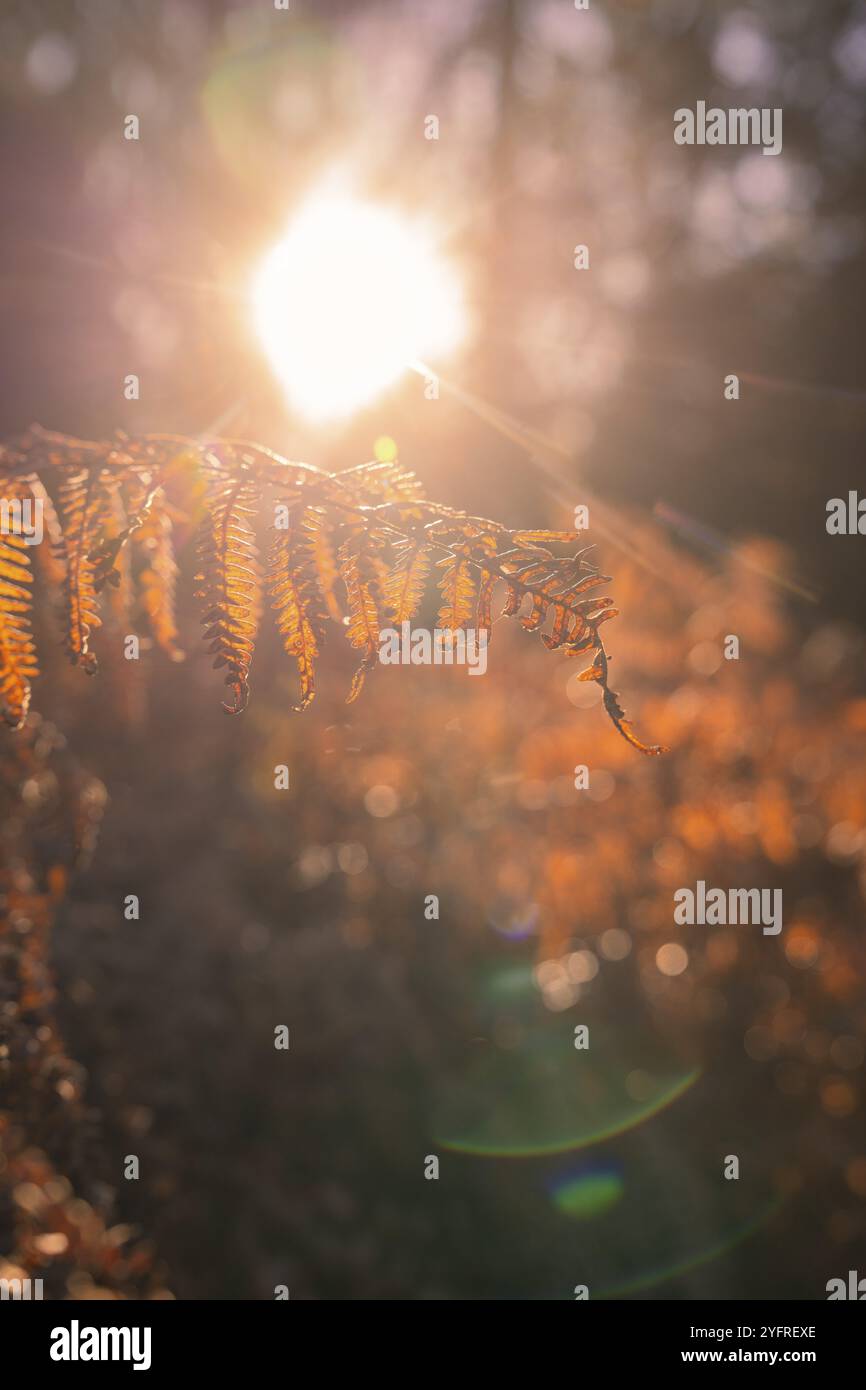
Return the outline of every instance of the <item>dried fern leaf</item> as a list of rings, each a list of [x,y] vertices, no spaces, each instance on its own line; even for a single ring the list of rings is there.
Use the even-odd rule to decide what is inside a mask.
[[[544,595],[534,595],[532,601],[531,609],[528,615],[521,618],[522,627],[527,631],[535,631],[543,625],[549,609],[549,602]]]
[[[133,534],[133,551],[136,570],[135,577],[140,605],[154,639],[160,648],[173,661],[181,661],[184,655],[178,644],[178,631],[175,613],[175,596],[177,569],[172,536],[173,528],[170,512],[163,500],[153,502],[147,516]]]
[[[420,543],[407,540],[395,547],[396,561],[384,584],[384,596],[386,608],[396,623],[411,622],[421,605],[431,567],[430,549]]]
[[[315,696],[315,667],[325,636],[329,613],[319,576],[316,547],[319,530],[306,524],[307,517],[300,525],[275,531],[270,550],[268,565],[268,587],[285,651],[296,661],[300,684],[300,702],[294,705],[294,710],[303,711]]]
[[[398,503],[424,499],[424,487],[413,472],[405,468],[397,460],[388,462],[374,461],[355,466],[336,475],[342,484],[352,490],[359,501],[370,503]]]
[[[303,704],[311,698],[314,663],[326,614],[339,620],[338,581],[345,586],[349,611],[342,628],[362,657],[348,699],[356,699],[368,670],[375,665],[382,612],[406,620],[420,605],[432,556],[441,552],[439,624],[453,631],[475,620],[480,631],[490,632],[493,591],[501,579],[507,587],[503,615],[516,616],[548,646],[570,657],[593,654],[585,678],[601,685],[606,714],[630,745],[650,755],[664,751],[637,739],[608,680],[607,659],[599,628],[618,614],[611,598],[593,593],[609,580],[584,558],[587,549],[559,557],[549,547],[573,542],[573,532],[517,530],[425,500],[419,481],[396,461],[367,463],[337,474],[287,460],[261,445],[239,440],[204,442],[163,434],[98,442],[77,440],[36,427],[0,448],[0,475],[15,485],[31,483],[56,500],[61,526],[69,654],[91,671],[96,666],[87,638],[99,623],[96,596],[102,585],[116,583],[129,555],[157,546],[152,565],[133,566],[154,626],[167,649],[173,650],[176,634],[173,613],[174,559],[169,528],[172,504],[163,495],[187,492],[185,516],[197,510],[200,487],[205,489],[199,547],[198,597],[205,602],[205,638],[218,666],[226,666],[234,713],[246,705],[252,653],[260,615],[262,580],[250,520],[264,488],[273,489],[303,514],[301,532],[271,564],[290,586],[273,593],[285,644],[300,660]],[[149,517],[161,478],[163,521],[151,531]],[[4,596],[13,621],[22,596],[6,591]],[[23,699],[13,689],[11,703],[15,717]],[[552,613],[551,631],[541,631]]]
[[[492,610],[493,594],[498,577],[496,573],[486,569],[482,569],[478,586],[476,625],[479,633],[484,633],[489,641],[492,630]]]
[[[330,523],[320,507],[313,507],[305,509],[303,525],[309,534],[314,566],[320,589],[330,617],[335,623],[343,623],[343,614],[337,595],[336,589],[339,579],[339,568],[336,557],[334,541],[335,529]]]
[[[66,648],[73,664],[81,664],[87,674],[95,674],[98,663],[89,646],[90,633],[101,625],[95,585],[96,571],[91,555],[105,539],[105,526],[109,524],[116,481],[103,467],[96,465],[67,475],[59,487],[59,514],[62,530],[62,551],[66,568],[63,589],[66,607]]]
[[[94,590],[98,596],[105,592],[106,620],[125,634],[131,625],[132,579],[129,551],[118,538],[127,538],[129,533],[128,518],[119,489],[115,489],[110,498],[107,518],[103,530],[103,539],[89,557],[94,566]],[[111,564],[103,568],[99,557],[110,553],[114,555]]]
[[[122,504],[119,493],[115,494],[111,515],[101,542],[88,556],[94,567],[94,588],[98,594],[108,585],[118,585],[120,572],[119,561],[124,548],[130,539],[146,522],[159,491],[160,483],[145,482],[136,475],[133,479],[126,508]]]
[[[510,617],[517,616],[525,596],[525,590],[509,581],[508,586],[505,603],[503,607],[502,616]]]
[[[618,695],[603,682],[599,682],[602,686],[604,708],[616,728],[623,738],[634,748],[645,755],[654,756],[660,756],[669,750],[662,745],[648,745],[642,742],[635,733],[631,721],[627,719]]]
[[[542,641],[551,650],[558,650],[567,641],[576,617],[565,604],[554,604],[554,621],[550,634],[542,634]]]
[[[227,713],[240,713],[247,705],[249,694],[249,672],[257,632],[261,598],[261,582],[258,570],[254,532],[249,521],[256,515],[259,492],[256,480],[244,471],[236,478],[219,466],[212,468],[207,497],[207,513],[199,533],[198,550],[197,597],[203,604],[204,639],[214,659],[213,668],[227,667],[226,684],[232,691],[232,701],[222,704]]]
[[[512,538],[515,544],[519,546],[539,544],[546,545],[558,543],[573,543],[575,536],[575,532],[562,532],[539,530],[526,530],[512,532]]]
[[[562,644],[560,649],[570,658],[585,654],[597,647],[598,640],[592,629],[582,623],[578,623],[570,635]]]
[[[34,569],[53,595],[62,592],[65,573],[65,568],[62,558],[62,531],[54,503],[43,482],[34,474],[28,481],[34,500],[41,508],[43,533],[43,542],[34,548]]]
[[[0,533],[0,712],[5,723],[14,729],[20,729],[26,718],[30,702],[32,680],[38,675],[38,665],[31,627],[33,574],[30,565],[29,548],[23,536],[12,533]],[[17,499],[22,500],[22,489],[16,492]]]
[[[351,645],[363,652],[362,660],[354,675],[346,703],[353,703],[360,695],[367,674],[377,664],[380,626],[378,580],[368,547],[369,539],[363,532],[354,532],[340,547],[340,571],[346,591],[349,612],[346,634]]]
[[[444,570],[438,585],[443,599],[437,618],[437,626],[441,629],[454,631],[473,621],[476,612],[478,587],[477,574],[469,559],[461,555],[447,557],[438,563]]]

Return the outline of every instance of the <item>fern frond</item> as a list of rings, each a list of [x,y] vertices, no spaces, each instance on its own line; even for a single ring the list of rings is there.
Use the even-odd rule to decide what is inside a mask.
[[[59,487],[59,514],[62,530],[62,552],[66,568],[63,587],[66,609],[66,645],[72,664],[81,664],[87,674],[95,674],[98,662],[89,645],[90,633],[101,625],[95,584],[97,571],[91,555],[105,539],[105,528],[110,520],[116,481],[98,464],[66,476]]]
[[[20,729],[26,718],[30,702],[31,682],[38,674],[38,665],[31,627],[33,577],[30,565],[29,549],[23,535],[0,533],[0,712],[5,723],[14,729]],[[24,490],[19,489],[16,494],[19,501]]]
[[[321,592],[331,619],[338,624],[343,622],[343,614],[335,590],[339,579],[339,570],[334,547],[334,527],[329,523],[321,507],[306,508],[304,515],[304,525],[309,534],[313,562]]]
[[[315,522],[311,525],[306,512],[301,525],[275,531],[270,551],[268,569],[268,586],[284,649],[297,662],[301,701],[292,708],[300,712],[309,705],[315,694],[315,665],[324,641],[329,614],[325,596],[321,586],[315,545],[321,531]]]
[[[431,560],[428,548],[423,545],[407,540],[395,547],[396,558],[395,563],[384,585],[384,597],[387,610],[396,623],[410,622],[417,612],[422,601],[431,567]]]
[[[379,579],[370,549],[371,538],[365,532],[356,530],[340,547],[340,571],[346,591],[349,612],[346,635],[351,645],[363,653],[361,662],[354,675],[346,703],[353,703],[360,695],[367,674],[377,663],[380,626],[379,603]]]
[[[484,633],[489,641],[492,630],[492,608],[493,596],[498,577],[495,572],[482,568],[479,580],[476,617],[476,623],[479,633]]]
[[[478,585],[476,574],[468,558],[461,555],[447,557],[438,563],[444,569],[439,585],[443,600],[437,618],[437,626],[441,629],[455,631],[473,620],[476,610]]]
[[[397,503],[421,500],[425,497],[423,485],[413,472],[403,467],[397,460],[387,462],[374,461],[355,466],[337,475],[342,485],[353,491],[359,500],[368,504],[383,503]]]
[[[127,507],[123,508],[119,494],[115,493],[113,509],[102,540],[88,556],[94,567],[94,589],[98,593],[109,584],[117,586],[121,572],[118,566],[119,557],[130,539],[147,521],[160,488],[160,482],[146,482],[136,475],[132,478],[133,486]]]
[[[517,616],[522,605],[525,595],[525,590],[512,582],[508,581],[508,585],[505,603],[502,612],[502,616],[508,617]]]
[[[515,546],[532,546],[538,544],[547,546],[553,543],[564,543],[569,544],[573,542],[575,537],[575,532],[558,532],[542,530],[513,531],[511,538]]]
[[[65,574],[65,568],[62,557],[63,552],[62,531],[54,503],[39,476],[33,475],[28,481],[34,501],[41,508],[42,516],[43,542],[34,547],[34,568],[49,591],[58,594],[62,592]]]
[[[131,624],[132,582],[130,551],[124,543],[129,531],[128,519],[120,487],[112,491],[107,510],[107,516],[103,529],[103,539],[88,558],[93,562],[93,581],[95,594],[104,596],[105,622],[109,621],[114,629],[126,634]],[[105,565],[99,558],[110,553],[114,556],[111,565]]]
[[[542,626],[547,616],[550,602],[545,596],[536,594],[532,598],[530,613],[521,617],[520,621],[524,629],[530,632],[535,631]]]
[[[603,646],[599,644],[596,654],[597,675],[592,670],[586,677],[597,682],[602,688],[604,708],[615,727],[624,739],[639,752],[651,756],[658,756],[667,751],[662,745],[647,745],[640,740],[635,733],[631,722],[626,716],[619,697],[608,685],[608,658]]]
[[[175,614],[175,593],[177,568],[172,541],[172,521],[167,506],[154,502],[133,536],[133,554],[140,566],[135,575],[140,604],[154,639],[173,662],[183,660],[183,653],[178,644],[178,632]]]
[[[108,443],[76,440],[35,427],[0,449],[0,479],[43,490],[48,534],[56,531],[48,498],[57,499],[65,567],[62,587],[67,610],[67,646],[74,662],[96,669],[88,638],[98,623],[97,594],[107,584],[116,585],[130,565],[157,641],[172,655],[177,655],[173,598],[175,571],[171,519],[203,512],[198,543],[197,597],[204,603],[205,640],[233,695],[228,712],[243,710],[249,694],[249,672],[260,616],[262,581],[251,522],[264,489],[279,495],[301,520],[271,546],[268,586],[284,646],[299,663],[302,708],[312,698],[315,665],[328,616],[338,622],[361,658],[348,699],[357,699],[367,672],[376,664],[382,614],[404,622],[418,612],[434,558],[440,571],[439,625],[453,631],[473,622],[489,635],[495,586],[505,584],[504,616],[516,617],[548,647],[570,657],[591,654],[584,678],[600,684],[605,711],[622,737],[645,754],[664,751],[639,741],[608,683],[608,659],[599,629],[618,614],[611,598],[595,593],[609,579],[586,559],[586,549],[563,556],[550,547],[572,544],[575,533],[510,528],[425,499],[420,482],[397,462],[370,462],[337,474],[287,460],[263,446],[235,439],[205,443],[170,435],[118,436]],[[13,544],[5,553],[6,611],[0,683],[12,716],[18,719],[35,659],[25,619],[22,570],[28,567]],[[342,620],[337,594],[340,581],[346,589],[348,617]],[[183,496],[177,513],[167,494]]]
[[[206,507],[207,513],[200,531],[198,549],[197,597],[203,604],[204,639],[214,659],[213,668],[227,668],[225,684],[233,691],[231,703],[222,702],[227,713],[240,713],[247,705],[249,693],[249,672],[258,627],[261,593],[254,534],[248,520],[256,515],[259,492],[257,482],[246,472],[233,476],[218,463],[211,470]]]

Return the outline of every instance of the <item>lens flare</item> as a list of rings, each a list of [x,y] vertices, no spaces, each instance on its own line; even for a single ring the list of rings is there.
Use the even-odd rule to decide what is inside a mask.
[[[549,1184],[552,1203],[560,1214],[573,1220],[586,1221],[598,1218],[622,1201],[624,1187],[622,1176],[618,1168],[610,1163],[559,1175]]]
[[[313,195],[291,223],[284,238],[268,253],[253,279],[252,305],[255,324],[272,366],[294,408],[315,424],[345,416],[370,403],[422,357],[436,360],[452,352],[466,332],[464,302],[457,272],[439,251],[428,229],[394,212],[329,187]]]
[[[704,1248],[699,1248],[671,1259],[668,1263],[624,1277],[614,1284],[599,1289],[596,1295],[597,1299],[617,1299],[649,1290],[672,1280],[681,1279],[727,1255],[751,1238],[756,1232],[770,1223],[786,1202],[785,1195],[777,1194],[764,1202],[749,1218],[734,1226]]]
[[[673,1054],[663,1042],[642,1029],[622,1024],[614,1032],[600,1020],[591,1023],[592,1046],[589,1052],[575,1052],[571,1013],[553,1014],[543,1006],[530,965],[511,964],[489,972],[479,983],[476,999],[476,1022],[482,1038],[462,1064],[440,1083],[434,1123],[435,1140],[449,1150],[486,1157],[519,1158],[544,1156],[582,1149],[640,1126],[678,1100],[698,1081],[702,1069],[691,1059]],[[507,1045],[519,1036],[519,1047]],[[582,1019],[591,1017],[584,1007]]]

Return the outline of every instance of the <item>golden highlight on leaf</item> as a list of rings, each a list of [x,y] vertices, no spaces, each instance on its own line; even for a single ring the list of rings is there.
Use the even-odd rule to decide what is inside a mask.
[[[336,588],[339,581],[339,570],[334,549],[334,528],[320,508],[308,508],[305,513],[305,526],[309,532],[313,561],[319,585],[326,604],[329,616],[335,623],[342,623],[343,615],[336,593]]]
[[[477,572],[468,558],[460,555],[446,557],[438,563],[444,569],[439,584],[442,600],[437,622],[440,629],[454,631],[472,622],[476,615],[478,588]]]
[[[246,706],[249,695],[249,673],[258,625],[261,586],[257,566],[255,535],[249,519],[256,517],[259,492],[258,484],[244,471],[237,477],[217,463],[211,475],[207,499],[207,514],[201,529],[198,544],[199,571],[195,577],[199,586],[195,595],[203,604],[204,639],[214,659],[213,668],[226,667],[226,684],[232,691],[232,703],[222,703],[227,713],[240,713]]]
[[[385,604],[394,623],[410,622],[417,612],[423,599],[431,566],[431,561],[428,548],[422,544],[413,544],[407,541],[396,547],[396,561],[384,587]]]
[[[138,586],[140,604],[154,638],[161,649],[174,661],[183,660],[183,653],[178,644],[178,631],[175,613],[175,594],[178,569],[172,541],[172,522],[166,507],[156,503],[133,537],[134,552],[140,566],[134,576]]]
[[[351,645],[363,652],[363,658],[353,678],[346,703],[353,703],[360,695],[367,673],[377,664],[380,625],[377,589],[378,582],[372,555],[366,549],[369,538],[365,533],[355,531],[340,549],[341,573],[346,591],[349,613],[346,634]]]
[[[196,596],[202,604],[205,643],[232,694],[224,709],[237,714],[248,701],[250,668],[260,621],[264,582],[284,649],[297,665],[300,688],[297,709],[305,709],[316,693],[316,668],[329,621],[336,622],[360,657],[347,700],[355,701],[378,658],[383,622],[410,623],[419,611],[435,567],[440,629],[475,628],[490,635],[494,590],[504,584],[503,617],[515,617],[547,647],[570,658],[589,654],[591,663],[579,678],[600,684],[605,711],[618,732],[634,748],[651,756],[665,750],[639,741],[608,681],[608,658],[599,628],[618,614],[611,598],[595,592],[609,581],[587,558],[587,547],[561,555],[550,547],[573,545],[576,533],[510,528],[425,499],[419,480],[396,461],[366,463],[335,474],[289,460],[258,444],[239,440],[192,440],[175,435],[119,436],[108,443],[77,440],[35,426],[0,451],[0,486],[29,489],[45,503],[46,528],[57,553],[44,570],[61,565],[68,652],[73,662],[94,671],[91,635],[100,626],[99,601],[107,591],[123,612],[142,613],[158,646],[173,660],[180,656],[174,606],[176,574],[175,521],[183,529],[191,512],[198,522]],[[0,689],[6,721],[21,724],[37,662],[29,625],[30,560],[14,537],[4,537],[0,570]],[[258,561],[259,510],[264,497],[278,499],[290,525],[272,529],[265,577]]]
[[[296,661],[300,684],[300,702],[294,705],[294,710],[303,711],[315,696],[315,664],[325,639],[329,613],[317,563],[316,541],[321,532],[317,522],[311,523],[306,512],[300,525],[275,531],[268,562],[268,585],[277,619],[277,624],[286,653]]]
[[[33,577],[30,566],[29,548],[21,534],[0,534],[0,707],[4,721],[13,728],[19,729],[25,720],[30,702],[32,680],[38,675],[37,657],[31,630],[32,590]],[[19,493],[15,500],[21,501],[23,496]]]
[[[91,632],[102,625],[98,611],[96,585],[97,571],[92,555],[105,541],[105,530],[112,516],[111,500],[114,484],[106,470],[98,464],[68,476],[61,482],[59,492],[59,515],[62,528],[62,550],[65,563],[64,591],[67,613],[66,645],[72,664],[80,664],[88,674],[95,674],[98,662],[89,645]]]

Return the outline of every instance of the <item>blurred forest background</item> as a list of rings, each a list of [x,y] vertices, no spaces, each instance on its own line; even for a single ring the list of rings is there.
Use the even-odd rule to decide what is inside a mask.
[[[291,714],[292,676],[275,640],[256,654],[250,710],[230,721],[219,708],[222,685],[198,646],[189,557],[180,591],[187,662],[126,661],[104,632],[97,680],[50,661],[24,734],[3,734],[1,1009],[8,1036],[0,1111],[0,1263],[45,1278],[47,1295],[269,1298],[281,1283],[297,1298],[569,1298],[579,1282],[595,1297],[825,1298],[826,1280],[866,1265],[866,1126],[864,1122],[866,795],[861,537],[827,537],[825,504],[863,479],[866,144],[866,5],[835,0],[620,0],[578,12],[568,0],[399,0],[273,4],[183,0],[5,3],[0,4],[1,438],[33,423],[97,439],[117,429],[245,436],[332,470],[359,463],[388,435],[435,499],[515,525],[568,527],[575,503],[590,501],[600,561],[623,615],[609,628],[614,677],[642,736],[671,746],[665,759],[641,759],[606,724],[595,688],[520,632],[496,630],[483,680],[459,671],[381,668],[347,711],[348,654],[333,643],[310,711]],[[364,196],[435,217],[467,282],[473,332],[435,402],[413,374],[345,424],[314,429],[289,413],[251,330],[246,281],[309,186],[335,164],[350,170]],[[784,153],[674,146],[673,110],[697,102],[784,108]],[[784,889],[785,929],[673,927],[673,891],[696,883]],[[123,400],[125,373],[141,374],[141,400]],[[121,139],[126,113],[140,115],[141,141]],[[725,634],[740,636],[740,662],[721,659]],[[290,792],[274,791],[274,764],[291,767]],[[122,920],[128,893],[141,895],[141,921]],[[576,1024],[590,1024],[590,1052],[573,1050]],[[740,1155],[740,1182],[723,1180],[726,1154]],[[572,268],[578,242],[591,247],[590,272]],[[573,788],[577,763],[591,767],[590,793]],[[273,1050],[278,1023],[291,1027],[291,1051]],[[741,400],[722,397],[729,372],[741,375]],[[141,1158],[140,1181],[122,1180],[128,1153]],[[440,1156],[440,1181],[423,1180],[427,1154]],[[439,921],[424,919],[426,895],[440,895]],[[427,114],[439,116],[440,140],[423,139]],[[76,841],[92,851],[73,877]]]

